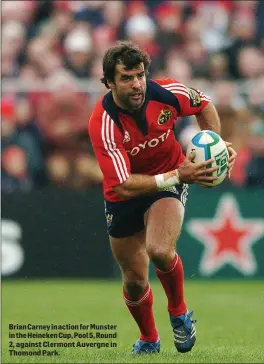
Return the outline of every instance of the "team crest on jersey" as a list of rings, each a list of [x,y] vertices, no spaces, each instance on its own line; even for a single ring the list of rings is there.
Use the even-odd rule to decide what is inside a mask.
[[[199,94],[195,89],[189,88],[189,90],[190,104],[191,107],[197,107],[201,105],[201,99]]]
[[[165,109],[167,110],[161,110],[160,114],[158,118],[158,124],[161,125],[165,124],[171,117],[172,115],[172,113],[170,109]]]
[[[129,134],[128,131],[125,131],[124,136],[123,143],[126,143],[130,141],[131,139]]]

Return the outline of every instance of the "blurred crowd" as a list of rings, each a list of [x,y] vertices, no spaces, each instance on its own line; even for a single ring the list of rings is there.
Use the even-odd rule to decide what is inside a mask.
[[[17,190],[27,191],[53,184],[62,187],[84,189],[101,184],[102,175],[93,154],[87,131],[87,121],[96,100],[107,91],[99,80],[102,75],[102,58],[106,50],[119,39],[130,39],[147,51],[152,59],[150,74],[151,78],[172,77],[188,86],[198,88],[212,97],[221,118],[223,140],[231,141],[238,153],[237,162],[230,183],[236,186],[264,186],[264,1],[232,1],[226,0],[204,1],[164,1],[160,0],[136,1],[70,1],[24,0],[24,1],[2,1],[2,97],[1,104],[2,126],[2,191],[9,193]],[[191,137],[198,129],[194,117],[179,118],[175,133],[184,150]]]

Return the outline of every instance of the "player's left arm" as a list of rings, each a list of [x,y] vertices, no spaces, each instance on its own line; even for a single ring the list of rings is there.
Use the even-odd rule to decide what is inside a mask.
[[[205,105],[203,107],[199,112],[194,114],[201,130],[211,130],[215,132],[220,135],[221,133],[221,124],[219,116],[215,107],[211,101],[207,100],[207,96],[205,96],[206,100],[202,100],[201,105],[203,101]],[[235,151],[232,147],[232,143],[225,141],[229,153],[228,176],[230,179],[231,174],[235,161],[237,153]],[[199,90],[193,90],[198,93],[199,93]]]
[[[220,135],[221,133],[221,125],[219,116],[215,107],[212,103],[212,102],[207,101],[203,103],[205,104],[202,109],[202,110],[195,114],[194,114],[201,130],[211,130]]]
[[[195,115],[197,121],[201,130],[211,130],[221,135],[221,124],[219,116],[215,107],[211,101],[211,98],[199,90],[193,88],[189,88],[186,86],[182,85],[176,87],[174,92],[179,102],[180,106],[180,116],[186,116]],[[233,144],[229,142],[225,142],[227,146],[229,154],[229,159],[228,174],[229,178],[234,165],[236,156],[237,154],[231,146]]]

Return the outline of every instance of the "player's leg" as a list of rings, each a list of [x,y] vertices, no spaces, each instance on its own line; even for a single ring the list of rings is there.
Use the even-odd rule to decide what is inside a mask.
[[[155,266],[157,275],[161,281],[162,284],[168,297],[168,312],[174,316],[177,316],[186,313],[186,305],[184,299],[183,285],[184,275],[182,263],[180,257],[175,251],[176,242],[179,237],[183,221],[184,213],[184,207],[180,201],[172,197],[165,197],[154,202],[148,211],[146,225],[146,248],[149,256]]]
[[[153,307],[153,297],[151,288],[148,281],[149,261],[145,245],[145,232],[141,231],[136,233],[132,236],[120,238],[115,238],[110,236],[110,242],[113,255],[120,267],[123,281],[123,294],[125,302],[131,314],[137,323],[140,330],[140,338],[137,342],[134,348],[134,353],[149,352],[155,352],[159,351],[159,338],[154,319],[152,305]]]
[[[136,233],[132,236],[117,238],[109,236],[110,244],[113,255],[119,266],[121,271],[124,291],[130,296],[132,300],[136,299],[145,291],[148,284],[148,278],[149,258],[146,252],[145,243],[145,231],[141,231]]]
[[[191,350],[196,338],[196,334],[194,326],[191,319],[191,314],[188,314],[184,298],[184,274],[182,262],[180,257],[175,251],[175,244],[179,237],[182,226],[184,215],[184,207],[181,201],[174,197],[167,197],[159,199],[152,204],[146,214],[146,248],[149,256],[156,268],[156,273],[162,284],[168,299],[168,309],[175,336],[175,345],[178,351],[184,352]]]

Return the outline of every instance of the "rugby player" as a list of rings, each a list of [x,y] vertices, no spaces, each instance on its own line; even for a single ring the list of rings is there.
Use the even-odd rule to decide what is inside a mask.
[[[193,312],[188,312],[184,298],[184,273],[182,261],[176,250],[176,243],[179,239],[184,217],[184,210],[188,192],[188,184],[197,184],[210,187],[215,177],[203,175],[207,166],[207,174],[215,171],[219,167],[209,167],[213,160],[198,164],[193,162],[195,156],[193,152],[187,159],[183,153],[180,145],[175,138],[174,132],[175,122],[179,116],[195,115],[201,130],[208,129],[220,134],[220,121],[216,110],[209,97],[198,90],[186,86],[171,78],[155,80],[147,78],[148,70],[151,61],[149,55],[129,41],[119,42],[105,53],[103,60],[103,76],[101,80],[109,90],[96,104],[89,120],[89,133],[95,154],[104,177],[103,183],[107,226],[112,252],[121,269],[124,301],[140,330],[140,337],[133,346],[132,354],[155,353],[160,351],[160,340],[153,314],[153,293],[148,279],[149,261],[153,262],[157,275],[167,296],[169,319],[173,330],[175,347],[180,352],[187,352],[191,350],[196,340],[196,332],[192,316]],[[227,142],[229,153],[229,174],[233,166],[236,153]]]

